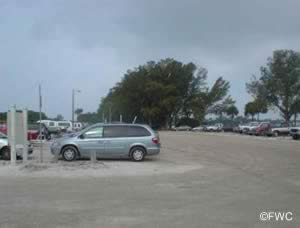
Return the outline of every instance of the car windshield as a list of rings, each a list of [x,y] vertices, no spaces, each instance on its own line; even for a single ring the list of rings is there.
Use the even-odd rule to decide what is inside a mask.
[[[6,138],[8,137],[4,134],[0,132],[0,138]]]

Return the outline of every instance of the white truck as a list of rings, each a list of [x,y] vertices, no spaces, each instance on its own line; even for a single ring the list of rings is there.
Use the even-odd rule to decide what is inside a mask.
[[[271,130],[273,132],[271,132],[273,136],[276,136],[274,137],[281,135],[288,135],[290,131],[291,128],[287,125],[289,124],[282,123],[276,126],[273,126]]]

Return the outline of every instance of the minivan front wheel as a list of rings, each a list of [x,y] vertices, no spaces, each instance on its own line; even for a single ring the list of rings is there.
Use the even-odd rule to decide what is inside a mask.
[[[77,155],[77,151],[75,147],[71,146],[68,146],[64,148],[62,152],[62,156],[65,161],[72,161],[76,160]]]
[[[131,151],[131,159],[134,161],[143,161],[145,157],[146,152],[144,151],[146,150],[141,147],[134,147]]]

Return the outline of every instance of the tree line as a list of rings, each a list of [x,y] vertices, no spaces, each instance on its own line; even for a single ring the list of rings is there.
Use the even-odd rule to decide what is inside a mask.
[[[190,125],[195,125],[202,122],[207,114],[215,114],[222,120],[223,114],[229,117],[233,120],[239,113],[234,100],[229,94],[230,83],[221,76],[209,87],[207,82],[208,72],[204,67],[198,67],[193,63],[183,63],[174,59],[168,58],[157,62],[151,61],[146,63],[126,72],[121,81],[117,83],[101,101],[98,109],[96,113],[83,113],[78,116],[78,120],[85,122],[114,121],[119,120],[121,114],[123,122],[132,122],[136,117],[138,122],[147,123],[154,127],[169,127],[186,123]],[[270,110],[278,110],[285,121],[288,123],[293,115],[296,122],[297,113],[300,113],[300,53],[292,50],[277,50],[273,52],[273,56],[268,58],[266,64],[260,68],[260,77],[254,76],[246,85],[246,90],[252,96],[252,100],[245,105],[244,111],[244,115],[253,119],[261,113],[266,113]]]
[[[225,114],[232,116],[236,116],[239,110],[234,106],[235,102],[229,95],[229,91],[230,83],[219,76],[210,88],[207,83],[208,70],[202,67],[198,67],[192,62],[185,64],[179,61],[168,58],[156,62],[152,61],[128,71],[124,76],[121,81],[117,83],[101,101],[97,113],[89,113],[81,114],[78,118],[79,121],[91,120],[96,121],[102,120],[103,121],[119,120],[121,114],[123,122],[132,122],[135,117],[137,122],[147,123],[154,127],[170,127],[173,125],[177,125],[181,122],[195,120],[199,123],[203,121],[206,114],[213,113],[221,116]]]

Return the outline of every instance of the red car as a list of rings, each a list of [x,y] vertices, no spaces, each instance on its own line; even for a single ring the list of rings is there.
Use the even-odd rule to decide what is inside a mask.
[[[271,129],[271,124],[268,122],[262,122],[255,128],[254,128],[252,133],[258,136],[258,135],[265,136],[269,135],[271,131],[272,127]]]
[[[27,137],[29,141],[38,139],[39,133],[37,130],[28,130],[27,135]],[[6,124],[2,124],[1,126],[0,124],[0,132],[1,132],[6,135],[7,135],[7,126]]]

